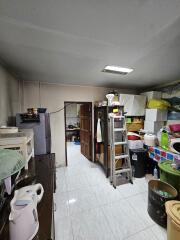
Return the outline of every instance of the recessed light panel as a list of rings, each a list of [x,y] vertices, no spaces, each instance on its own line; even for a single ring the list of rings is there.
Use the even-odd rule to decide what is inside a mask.
[[[132,68],[128,68],[112,65],[106,65],[108,66],[104,66],[106,67],[101,71],[106,72],[120,74],[125,75],[133,71],[133,70]]]

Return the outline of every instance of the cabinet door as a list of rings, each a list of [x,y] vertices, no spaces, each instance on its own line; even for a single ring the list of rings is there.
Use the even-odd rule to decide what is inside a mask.
[[[81,152],[87,159],[92,160],[92,103],[85,103],[80,106],[80,136]]]

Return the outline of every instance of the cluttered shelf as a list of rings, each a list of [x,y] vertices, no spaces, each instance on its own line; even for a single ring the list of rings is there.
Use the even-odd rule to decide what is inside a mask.
[[[33,183],[41,183],[44,189],[44,194],[41,201],[38,205],[37,209],[38,213],[39,225],[39,229],[37,233],[33,239],[36,240],[42,240],[55,239],[54,229],[53,202],[53,195],[56,186],[55,181],[55,154],[45,154],[41,155],[32,158],[29,164],[29,169],[24,172],[20,177],[21,181],[20,180],[16,187],[17,189]],[[7,199],[1,212],[0,225],[0,239],[5,240],[9,240],[9,223],[8,219],[10,212],[10,202],[13,196],[14,191]]]

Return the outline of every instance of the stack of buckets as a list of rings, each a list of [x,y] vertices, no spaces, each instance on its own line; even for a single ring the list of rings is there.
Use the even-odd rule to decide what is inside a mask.
[[[168,233],[167,239],[170,240],[180,240],[180,201],[167,201],[165,204],[167,216],[167,235]]]

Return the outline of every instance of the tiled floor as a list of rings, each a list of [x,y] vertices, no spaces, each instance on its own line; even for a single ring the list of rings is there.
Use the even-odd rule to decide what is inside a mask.
[[[69,166],[67,167],[57,169],[57,191],[55,195],[56,208],[55,219],[56,239],[59,240],[138,240],[166,240],[166,231],[152,221],[147,212],[147,182],[145,178],[139,179],[135,179],[133,185],[128,183],[120,186],[115,189],[112,187],[102,171],[98,166],[88,161],[84,156],[80,154],[80,147],[69,142],[68,147],[68,162]]]

